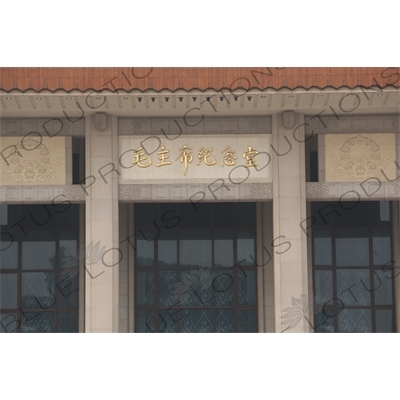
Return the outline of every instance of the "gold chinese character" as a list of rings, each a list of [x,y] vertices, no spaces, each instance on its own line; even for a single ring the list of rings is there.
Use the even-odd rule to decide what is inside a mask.
[[[141,147],[136,150],[135,151],[135,158],[133,162],[132,163],[134,166],[135,164],[138,166],[142,168],[146,168],[150,166],[152,163],[151,157],[144,152],[142,147]],[[148,161],[149,160],[147,164],[142,164],[142,162],[146,160],[148,157]]]
[[[185,145],[178,151],[181,151],[181,153],[176,160],[178,160],[180,157],[180,161],[182,164],[183,162],[185,167],[185,171],[184,175],[186,175],[188,164],[189,163],[191,163],[193,159],[191,152],[192,148],[190,148]]]
[[[213,149],[209,149],[207,152],[202,146],[198,152],[198,158],[201,160],[196,164],[199,165],[204,159],[204,163],[209,166],[216,164],[216,160],[212,161],[207,160],[208,157],[210,156]]]
[[[247,162],[246,161],[245,167],[255,167],[259,165],[254,162],[254,157],[258,155],[259,153],[254,149],[250,145],[245,153],[243,153],[243,158],[245,158]]]
[[[236,159],[237,157],[233,154],[237,151],[232,150],[228,150],[230,149],[230,146],[227,146],[223,152],[221,152],[221,154],[225,153],[223,157],[221,165],[224,166],[224,165],[231,166],[235,165],[236,163]]]
[[[166,161],[169,157],[167,153],[170,151],[164,149],[166,148],[163,146],[162,146],[160,151],[156,154],[160,155],[159,159],[161,162],[155,165],[158,167],[166,165],[170,165],[171,163],[170,161]]]

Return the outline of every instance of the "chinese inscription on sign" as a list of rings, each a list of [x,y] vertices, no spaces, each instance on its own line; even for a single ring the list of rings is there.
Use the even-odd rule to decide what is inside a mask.
[[[217,164],[217,156],[212,154],[213,150],[212,148],[206,149],[202,147],[197,151],[198,161],[195,165],[199,166],[203,161],[206,166],[213,166]],[[144,147],[140,147],[136,150],[134,150],[134,159],[131,164],[136,165],[141,168],[148,168],[152,163],[151,155],[147,154],[143,148]],[[193,160],[193,148],[184,145],[177,150],[180,152],[175,161],[178,161],[183,164],[184,170],[184,175],[186,175],[189,165]],[[221,166],[235,166],[237,158],[235,155],[236,151],[232,150],[230,146],[227,146],[221,153]],[[242,155],[245,160],[245,167],[249,168],[258,166],[257,162],[253,159],[260,153],[254,148],[249,145]],[[165,146],[161,146],[159,151],[157,152],[159,163],[156,164],[157,167],[161,167],[171,165],[171,161],[169,161],[169,151]]]

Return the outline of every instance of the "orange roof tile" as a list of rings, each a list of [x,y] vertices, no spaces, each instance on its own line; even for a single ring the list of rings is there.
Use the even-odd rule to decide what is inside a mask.
[[[233,90],[238,87],[263,89],[270,88],[278,90],[282,88],[294,89],[300,87],[307,89],[314,87],[321,89],[328,87],[338,88],[343,87],[353,88],[357,86],[369,87],[378,85],[382,87],[389,86],[400,87],[400,67],[393,67],[329,68],[325,67],[315,68],[288,68],[260,67],[238,68],[229,67],[223,68],[189,68],[185,67],[173,68],[166,68],[0,68],[0,89],[8,92],[14,89],[25,91],[30,89],[38,92],[45,89],[53,92],[60,89],[68,91],[75,90],[85,91],[90,90],[100,91],[106,89],[114,91],[121,90],[130,91],[136,89],[142,91],[149,89],[159,91],[166,89],[173,91],[180,89],[188,91],[195,89],[203,91],[207,89],[220,90],[224,88]]]

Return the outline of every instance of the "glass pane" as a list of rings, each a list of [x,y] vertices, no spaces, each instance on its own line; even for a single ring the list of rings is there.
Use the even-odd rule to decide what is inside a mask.
[[[194,310],[188,310],[187,316],[181,320],[182,332],[189,333],[212,332],[213,328],[213,314],[212,310],[192,309]]]
[[[178,306],[176,308],[172,308],[168,310],[160,310],[158,316],[158,332],[163,333],[174,333],[178,332],[178,324],[181,318],[185,316],[186,311],[178,311],[182,307]]]
[[[238,303],[241,305],[256,305],[256,271],[244,270],[238,269]]]
[[[314,230],[314,243],[313,247],[314,253],[314,265],[332,265],[332,249],[331,232],[324,230]]]
[[[179,204],[179,215],[181,218],[181,222],[179,226],[182,228],[211,228],[213,220],[213,203],[198,203],[194,204]]]
[[[372,221],[373,225],[383,225],[390,226],[391,215],[390,208],[390,202],[388,201],[380,201],[378,202],[371,202],[372,214]]]
[[[139,267],[143,267],[152,266],[154,263],[154,241],[150,241],[138,238],[136,244],[136,266]],[[149,233],[149,238],[154,237],[153,233]]]
[[[365,288],[370,289],[370,272],[366,269],[337,269],[337,297],[343,302],[345,306],[353,305],[357,306],[366,305],[370,305],[370,300],[371,294]]]
[[[21,331],[25,333],[50,333],[55,331],[55,326],[54,313],[42,312],[35,312],[33,313],[25,313],[23,319],[22,317]]]
[[[0,206],[1,218],[1,230],[4,231],[12,227],[19,229],[18,226],[13,226],[22,219],[19,215],[19,211],[22,206],[16,205],[9,205],[3,204]]]
[[[338,315],[338,322],[339,332],[344,333],[370,333],[372,330],[371,313],[371,309],[343,309]]]
[[[234,204],[232,203],[225,203],[223,204],[214,204],[214,226],[217,228],[232,228],[233,226],[234,214]]]
[[[163,232],[158,239],[158,267],[177,267],[177,241],[175,232]]]
[[[136,311],[135,314],[135,328],[136,332],[141,333],[148,333],[153,332],[155,331],[154,312],[152,311]]]
[[[64,333],[77,333],[78,331],[78,315],[75,311],[70,313],[60,313],[59,316],[59,332]]]
[[[17,293],[18,295],[17,285],[18,281],[17,274],[0,274],[0,309],[17,309]]]
[[[338,203],[330,202],[311,202],[312,217],[316,220],[309,223],[315,222],[314,226],[323,226],[332,225],[334,222],[335,211],[337,210],[339,206]]]
[[[238,322],[239,328],[239,332],[248,333],[254,333],[258,331],[257,328],[257,317],[256,310],[239,310],[238,313],[239,320]]]
[[[237,223],[238,227],[255,227],[255,204],[253,203],[236,203],[236,213]]]
[[[234,267],[233,248],[233,233],[230,231],[216,231],[214,241],[214,263],[216,267]]]
[[[325,307],[324,311],[321,311],[314,315],[314,332],[319,333],[333,333],[334,331],[334,317],[331,316],[334,314],[333,310],[329,310]]]
[[[213,293],[212,286],[215,279],[215,273],[206,267],[202,269],[198,269],[186,271],[182,271],[180,275],[180,281],[178,284],[178,289],[180,294],[181,304],[192,306],[207,306],[212,305],[215,297]]]
[[[333,289],[332,270],[315,270],[314,275],[315,302],[316,305],[324,305],[332,302],[333,297]]]
[[[374,265],[384,266],[384,265],[392,260],[391,253],[391,236],[389,232],[381,231],[373,231],[373,261]]]
[[[224,309],[220,310],[216,310],[216,332],[219,333],[227,333],[234,332],[235,330],[235,325],[234,310],[232,309]]]
[[[23,309],[29,308],[36,309],[46,309],[54,306],[56,302],[54,294],[55,293],[54,286],[54,281],[55,273],[50,273],[41,272],[37,273],[22,273],[22,286],[21,305]]]
[[[351,227],[364,226],[368,225],[368,212],[369,202],[345,201],[339,203],[335,203],[336,209],[341,216],[335,215],[335,222],[336,226],[342,226]]]
[[[21,209],[22,213],[21,215],[24,220],[20,223],[25,229],[30,230],[55,230],[55,211],[54,206],[49,204],[43,205],[24,205]],[[63,206],[58,206],[61,210]]]
[[[378,270],[374,272],[374,287],[369,290],[373,290],[375,297],[375,304],[380,305],[393,305],[393,275],[391,272]]]
[[[166,270],[164,271],[158,271],[158,306],[165,306],[169,307],[179,302],[179,285],[177,281],[178,275],[177,271]]]
[[[78,230],[79,224],[79,205],[73,204],[69,206],[62,204],[55,207],[55,213],[57,217],[58,221],[58,226],[63,229],[69,228]]]
[[[395,331],[393,312],[392,310],[377,310],[375,311],[376,323],[376,332],[379,333],[394,333]]]
[[[77,267],[75,270],[68,269],[60,272],[57,283],[56,288],[58,295],[58,308],[77,308],[78,306],[79,279],[78,269]]]
[[[212,248],[211,233],[207,231],[187,232],[181,231],[180,242],[180,249],[179,253],[181,266],[198,267],[211,267],[212,261]]]
[[[45,233],[32,233],[23,238],[22,247],[22,269],[28,270],[31,269],[53,269],[55,265],[55,239],[53,234]]]
[[[2,313],[1,315],[0,313],[0,333],[16,333],[19,326],[19,322],[17,319],[17,315],[15,314]]]
[[[237,234],[237,259],[241,266],[250,266],[254,265],[255,255],[255,248],[254,233],[247,231],[238,231]]]
[[[153,204],[136,204],[135,206],[135,210],[134,217],[135,221],[136,231],[140,231],[138,230],[141,229],[148,227],[153,227],[154,214],[154,208]]]
[[[18,261],[18,244],[17,237],[14,233],[12,238],[7,232],[2,232],[0,238],[1,238],[0,247],[0,269],[16,269]]]
[[[138,305],[149,306],[154,305],[155,297],[155,291],[154,272],[136,272],[136,304]]]
[[[69,233],[60,233],[59,250],[59,267],[66,268],[74,268],[79,266],[78,241],[78,235]]]
[[[215,277],[212,283],[213,291],[215,298],[215,304],[218,306],[225,306],[234,305],[234,276],[233,271],[229,270],[230,271],[216,271]]]
[[[369,266],[369,249],[368,230],[338,230],[336,233],[337,236],[336,241],[336,264],[339,266]]]

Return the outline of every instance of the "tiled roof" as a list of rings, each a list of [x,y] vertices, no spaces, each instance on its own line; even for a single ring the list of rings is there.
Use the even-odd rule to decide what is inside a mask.
[[[389,86],[400,87],[400,68],[396,67],[369,68],[365,67],[355,68],[348,67],[344,68],[287,68],[261,67],[239,68],[189,68],[185,67],[173,68],[167,68],[0,68],[0,89],[8,92],[14,89],[22,91],[31,90],[39,91],[44,90],[55,91],[61,89],[68,91],[75,90],[85,91],[90,90],[100,91],[104,89],[130,91],[134,89],[144,91],[148,89],[159,91],[166,89],[173,91],[180,89],[188,91],[195,89],[203,91],[207,89],[220,90],[224,88],[233,90],[238,87],[263,89],[270,88],[278,90],[282,88],[294,89],[300,87],[307,89],[313,87],[321,89],[328,87],[338,88],[343,87],[353,88],[357,86],[369,87],[378,85],[382,87]]]

